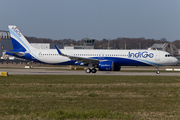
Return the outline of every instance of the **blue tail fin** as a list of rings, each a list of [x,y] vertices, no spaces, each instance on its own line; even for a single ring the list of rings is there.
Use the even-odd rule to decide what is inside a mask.
[[[9,32],[10,30],[11,37],[13,48],[15,51],[20,51],[25,52],[26,51],[31,52],[32,50],[33,49],[34,49],[29,43],[27,40],[18,29],[16,26],[12,25],[13,26],[8,26],[9,28]]]

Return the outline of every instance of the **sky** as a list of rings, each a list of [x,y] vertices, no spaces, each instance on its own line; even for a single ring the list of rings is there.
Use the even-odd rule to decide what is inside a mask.
[[[80,40],[87,37],[87,38],[99,40],[106,39],[115,39],[119,37],[136,38],[143,37],[147,39],[157,39],[165,38],[169,41],[180,40],[180,0],[3,0],[0,4],[0,30],[8,30],[8,25],[16,25],[23,35],[30,37],[47,38],[56,40],[63,39],[69,39]]]

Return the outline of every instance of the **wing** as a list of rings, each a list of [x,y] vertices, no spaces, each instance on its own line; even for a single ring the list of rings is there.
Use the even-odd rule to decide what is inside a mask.
[[[94,59],[81,57],[73,56],[67,55],[62,53],[59,48],[55,45],[55,47],[60,55],[63,56],[67,57],[72,60],[77,60],[78,62],[82,62],[84,64],[94,64],[92,65],[97,64],[99,63],[99,60],[98,59]]]

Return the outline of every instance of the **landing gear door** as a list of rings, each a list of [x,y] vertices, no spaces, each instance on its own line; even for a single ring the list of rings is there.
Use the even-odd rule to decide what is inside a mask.
[[[155,54],[155,59],[156,61],[160,61],[160,52],[158,50]]]

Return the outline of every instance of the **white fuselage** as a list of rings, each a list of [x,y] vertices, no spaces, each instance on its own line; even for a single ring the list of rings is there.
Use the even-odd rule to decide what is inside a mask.
[[[177,64],[178,60],[174,57],[171,56],[168,52],[156,50],[89,50],[83,49],[79,50],[69,50],[61,49],[62,53],[71,56],[75,56],[85,58],[92,58],[102,60],[114,60],[119,62],[120,63],[122,59],[125,60],[129,60],[138,61],[149,65],[160,66],[173,65]],[[67,57],[66,57],[59,55],[56,49],[50,49],[46,50],[40,49],[34,49],[31,55],[38,60],[45,63],[52,64],[61,63],[69,61],[72,61]],[[130,66],[133,64],[129,63]],[[123,63],[120,65],[123,66]],[[127,66],[127,62],[126,65],[124,66]]]

